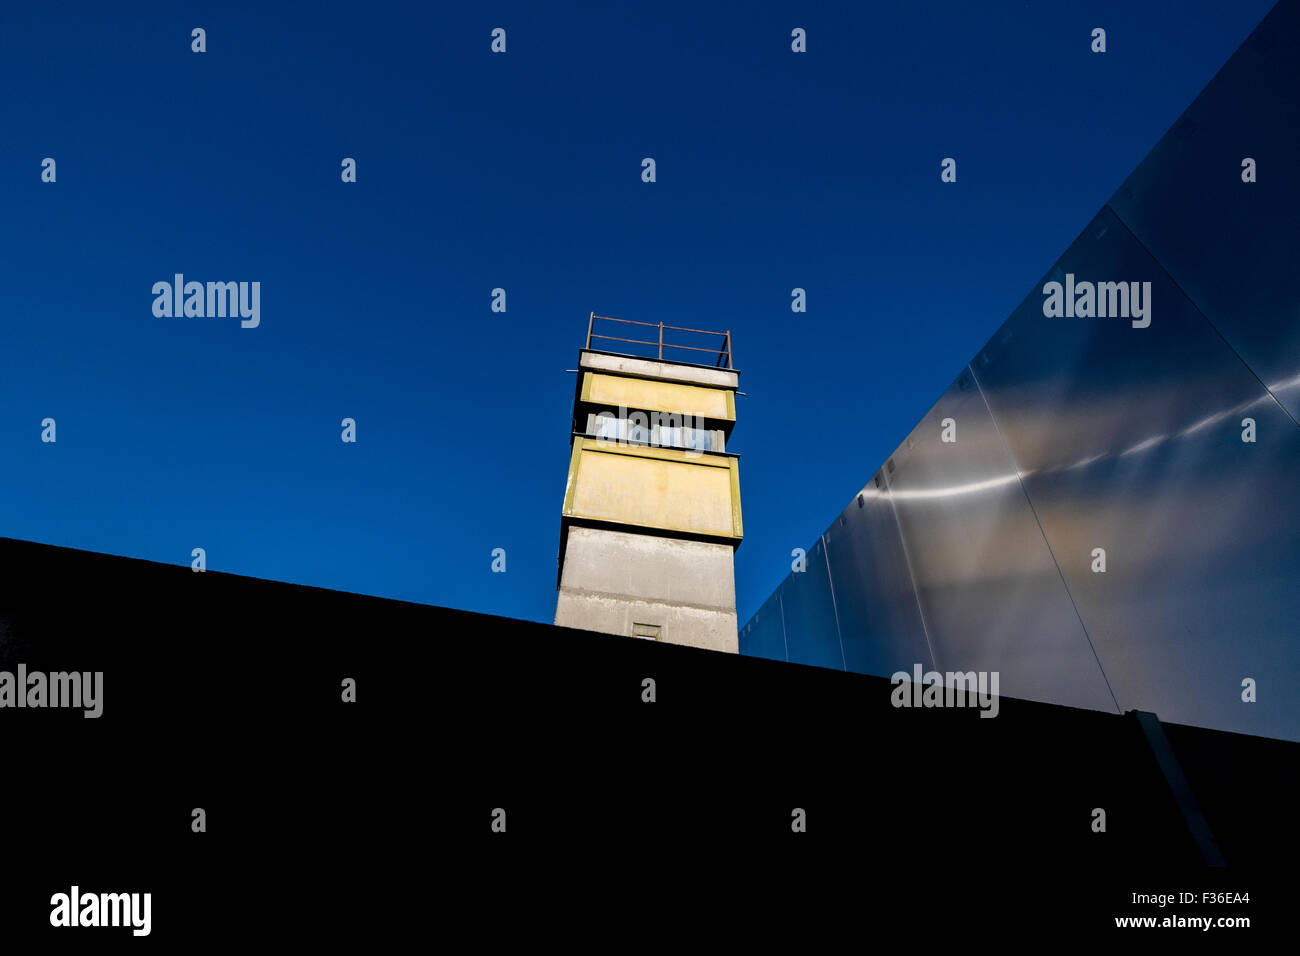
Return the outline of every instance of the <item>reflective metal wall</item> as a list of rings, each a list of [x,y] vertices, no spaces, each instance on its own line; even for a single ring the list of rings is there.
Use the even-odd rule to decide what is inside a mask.
[[[1107,711],[1149,710],[1167,721],[1300,740],[1300,285],[1293,280],[1299,219],[1300,96],[1300,2],[1286,0],[1269,16],[811,549],[805,572],[792,573],[741,633],[740,652],[888,676],[897,670],[998,671],[1001,694]],[[1045,317],[1043,286],[1048,282],[1149,282],[1149,326],[1133,316]],[[1242,181],[1246,158],[1255,160],[1256,182]],[[1256,701],[1242,701],[1246,680],[1254,681]]]

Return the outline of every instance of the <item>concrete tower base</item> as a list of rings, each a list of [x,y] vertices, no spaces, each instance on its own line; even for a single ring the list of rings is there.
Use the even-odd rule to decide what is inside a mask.
[[[572,526],[568,533],[555,619],[557,625],[612,634],[636,636],[733,653],[738,652],[734,578],[734,550],[732,545],[586,527]]]

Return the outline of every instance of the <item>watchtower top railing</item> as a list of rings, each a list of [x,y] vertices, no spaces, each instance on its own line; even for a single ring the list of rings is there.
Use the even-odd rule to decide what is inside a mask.
[[[655,323],[601,316],[596,316],[594,312],[590,314],[586,348],[593,349],[593,340],[602,340],[648,346],[657,350],[657,359],[664,360],[664,349],[673,349],[706,353],[709,358],[714,359],[711,366],[733,370],[730,331],[710,331],[667,325],[662,322]],[[657,340],[644,340],[596,333],[596,321],[648,327],[657,330]],[[699,336],[721,337],[722,341],[719,347],[705,347],[665,341],[664,331],[688,333]],[[670,355],[668,360],[688,362],[689,358],[674,358]],[[687,340],[699,342],[704,340],[695,338]],[[641,357],[635,353],[620,353]],[[689,364],[708,364],[703,362],[692,362]]]

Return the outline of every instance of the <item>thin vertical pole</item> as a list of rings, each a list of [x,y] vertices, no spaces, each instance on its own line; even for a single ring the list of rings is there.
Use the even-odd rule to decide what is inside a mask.
[[[594,311],[589,314],[589,324],[586,344],[586,348],[590,349],[594,322]]]
[[[664,325],[662,321],[659,324],[659,343],[658,356],[660,360],[662,360],[663,340],[663,335]]]

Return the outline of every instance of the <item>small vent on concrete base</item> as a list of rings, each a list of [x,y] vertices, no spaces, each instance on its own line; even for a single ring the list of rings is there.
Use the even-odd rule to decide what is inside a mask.
[[[633,629],[632,636],[639,638],[651,640],[657,640],[660,638],[661,626],[653,624],[633,623]]]

